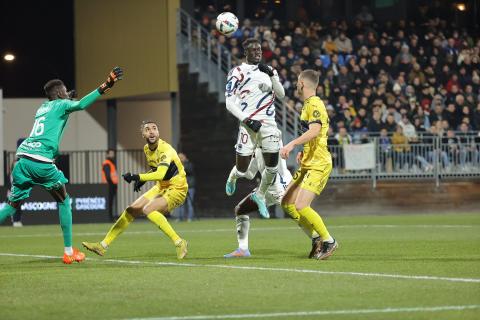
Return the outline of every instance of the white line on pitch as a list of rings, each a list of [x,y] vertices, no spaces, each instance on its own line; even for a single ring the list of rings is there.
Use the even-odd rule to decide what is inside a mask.
[[[328,228],[330,229],[345,228],[471,228],[480,227],[480,225],[385,225],[365,225],[333,225]],[[36,234],[22,234],[0,235],[0,238],[13,238],[48,237],[57,236],[62,233],[38,233]],[[235,232],[234,228],[219,228],[215,229],[182,230],[178,230],[179,233],[199,233],[222,232]],[[299,227],[258,227],[256,228],[251,228],[250,231],[270,231],[293,230],[297,230]],[[123,235],[135,235],[154,234],[158,234],[160,231],[126,231]],[[76,236],[101,236],[106,234],[107,230],[104,232],[77,232],[73,234]]]
[[[363,314],[388,313],[403,313],[426,312],[457,311],[479,309],[480,305],[465,305],[461,306],[447,306],[425,307],[388,308],[378,309],[329,310],[308,311],[288,312],[263,313],[243,314],[206,315],[178,316],[162,317],[140,318],[132,318],[128,320],[198,320],[221,319],[232,319],[255,318],[289,317],[316,316],[336,315]]]
[[[215,264],[182,263],[174,262],[166,262],[144,261],[132,260],[110,259],[88,258],[86,259],[89,260],[99,262],[125,264],[139,264],[163,266],[196,267],[226,269],[249,270],[284,272],[317,274],[353,276],[364,277],[391,278],[396,279],[419,280],[445,281],[452,282],[475,283],[480,283],[480,278],[459,278],[434,276],[408,275],[376,273],[356,272],[328,271],[309,269],[283,268],[252,266],[223,265]],[[23,257],[27,257],[49,259],[59,259],[62,257],[56,256],[21,254],[9,253],[0,253],[0,256]]]

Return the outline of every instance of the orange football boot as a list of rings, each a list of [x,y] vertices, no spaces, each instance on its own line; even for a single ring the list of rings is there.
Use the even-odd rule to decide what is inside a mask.
[[[73,254],[71,255],[67,255],[65,252],[63,258],[63,263],[67,264],[71,264],[76,261],[77,262],[81,262],[85,260],[85,254],[77,249],[75,248],[73,248]]]

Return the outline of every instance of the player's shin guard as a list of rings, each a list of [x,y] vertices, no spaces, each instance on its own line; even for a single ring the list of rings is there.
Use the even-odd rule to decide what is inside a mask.
[[[239,246],[240,249],[244,250],[248,250],[248,237],[250,224],[249,217],[248,215],[238,215],[240,216],[236,216],[236,222],[237,238]]]
[[[261,175],[261,180],[260,185],[257,192],[256,193],[263,198],[265,197],[265,194],[268,188],[274,183],[277,176],[277,167],[269,167],[267,165]]]
[[[295,205],[293,204],[283,204],[282,207],[284,212],[290,216],[297,223],[307,236],[309,239],[315,238],[319,236],[317,232],[314,230],[313,226],[306,218],[301,216],[299,212],[296,209]]]
[[[298,210],[298,213],[304,218],[312,225],[313,225],[313,229],[318,233],[323,241],[328,241],[333,238],[331,238],[329,233],[320,215],[309,206],[304,208],[300,210]]]
[[[157,211],[153,211],[147,215],[147,217],[150,221],[156,225],[172,240],[175,245],[179,239],[180,241],[180,238],[169,223],[163,214]]]
[[[113,240],[125,230],[134,219],[134,217],[125,210],[120,216],[118,219],[110,229],[106,235],[102,242],[102,246],[107,247],[113,242]]]
[[[72,246],[72,212],[71,208],[70,197],[67,195],[63,202],[58,202],[59,211],[59,215],[60,225],[62,230],[64,242],[64,246],[67,248]]]
[[[0,224],[8,217],[12,216],[16,212],[16,208],[12,207],[10,204],[6,203],[4,207],[1,209],[0,210]]]

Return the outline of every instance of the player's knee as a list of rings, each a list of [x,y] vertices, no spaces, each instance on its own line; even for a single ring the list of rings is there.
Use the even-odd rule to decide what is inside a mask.
[[[275,152],[263,153],[263,155],[266,167],[277,167],[279,159],[279,154],[278,150]]]
[[[235,215],[239,215],[241,214],[240,209],[241,211],[241,207],[242,206],[239,205],[235,206],[234,211]]]
[[[309,205],[306,204],[302,201],[296,201],[295,204],[295,208],[297,212],[303,209]]]
[[[130,206],[126,208],[126,212],[133,216],[137,216],[142,214],[142,207]]]
[[[143,215],[147,216],[149,214],[153,211],[154,211],[151,206],[147,204],[147,205],[144,206],[141,210],[141,211],[143,214]]]

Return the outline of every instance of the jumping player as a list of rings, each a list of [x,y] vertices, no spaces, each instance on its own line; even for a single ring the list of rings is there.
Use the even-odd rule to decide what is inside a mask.
[[[258,210],[258,205],[251,199],[251,195],[257,190],[255,189],[242,200],[241,200],[235,208],[238,248],[233,252],[224,255],[225,258],[246,257],[251,257],[249,249],[248,238],[250,223],[249,214]],[[280,205],[283,196],[288,185],[292,179],[291,174],[287,168],[286,161],[280,158],[278,165],[277,177],[274,183],[268,187],[266,194],[266,203],[267,207],[274,205]],[[244,177],[249,180],[254,179],[257,173],[264,171],[264,164],[261,150],[257,148]],[[301,219],[297,216],[292,216],[306,234],[308,238],[312,240],[312,249],[309,256],[311,257],[317,248],[319,241],[319,235],[313,230],[313,226],[304,219]],[[235,171],[235,167],[231,171],[232,175]]]
[[[284,89],[280,82],[276,70],[260,62],[262,57],[261,43],[256,39],[250,38],[242,42],[246,58],[246,62],[232,69],[228,75],[226,89],[226,107],[240,122],[238,138],[236,145],[236,165],[234,170],[226,184],[226,195],[231,195],[235,192],[237,179],[245,176],[252,156],[256,147],[261,147],[265,164],[265,168],[261,174],[261,181],[257,191],[250,195],[252,201],[256,203],[261,215],[268,219],[269,215],[265,201],[265,195],[268,188],[274,181],[277,175],[277,169],[280,145],[280,134],[275,121],[275,107],[274,102],[276,97],[281,98],[285,96]]]

